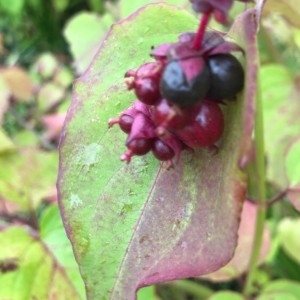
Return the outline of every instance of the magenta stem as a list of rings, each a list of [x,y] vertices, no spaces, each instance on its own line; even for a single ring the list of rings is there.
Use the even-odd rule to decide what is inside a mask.
[[[195,37],[193,45],[194,50],[200,50],[204,36],[207,25],[209,22],[211,13],[204,13],[200,21],[198,30]]]

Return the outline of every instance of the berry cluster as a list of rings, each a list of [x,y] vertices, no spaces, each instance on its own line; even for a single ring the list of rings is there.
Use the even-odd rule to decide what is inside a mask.
[[[244,81],[244,72],[240,62],[229,52],[242,50],[235,44],[225,40],[222,34],[210,31],[204,31],[199,41],[199,34],[190,32],[180,35],[176,43],[166,43],[152,49],[151,54],[154,61],[143,64],[136,70],[128,70],[125,75],[125,80],[128,90],[133,90],[137,98],[131,107],[121,113],[120,117],[109,120],[109,126],[116,124],[128,135],[126,143],[127,150],[120,158],[129,163],[133,155],[144,155],[151,151],[158,160],[168,162],[168,166],[172,166],[173,157],[177,160],[182,150],[203,147],[213,148],[222,135],[224,127],[224,119],[222,111],[218,105],[225,100],[235,99],[237,93],[242,90]]]

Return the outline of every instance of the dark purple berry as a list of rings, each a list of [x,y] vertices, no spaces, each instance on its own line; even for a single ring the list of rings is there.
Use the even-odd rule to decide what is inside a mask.
[[[201,106],[199,112],[193,122],[182,129],[176,130],[175,134],[181,139],[183,143],[192,148],[203,147],[209,147],[214,145],[220,138],[223,132],[224,128],[224,119],[223,114],[220,108],[217,103],[209,101],[204,101],[200,104]]]
[[[154,124],[152,120],[146,115],[144,113],[138,112],[135,116],[133,122],[130,133],[128,136],[127,141],[127,145],[132,141],[136,140],[137,139],[150,139],[155,137],[156,135],[155,129],[156,129]]]
[[[121,155],[120,159],[123,160],[127,161],[128,164],[131,160],[131,157],[135,155],[139,155],[139,156],[147,154],[151,149],[153,144],[153,139],[147,139],[139,138],[141,139],[136,139],[126,144],[126,145],[128,149],[123,155]]]
[[[160,127],[167,129],[175,129],[182,128],[192,121],[197,114],[199,109],[199,104],[194,106],[188,107],[180,107],[172,104],[165,99],[162,99],[157,105],[153,107],[152,112],[152,118],[155,124]]]
[[[210,88],[206,97],[213,100],[221,101],[225,99],[234,99],[237,94],[243,89],[244,83],[244,71],[239,61],[233,55],[229,54],[218,54],[207,57],[207,62],[209,66],[211,75],[211,81]]]
[[[122,131],[126,133],[130,133],[134,118],[131,116],[124,114],[123,113],[119,119],[119,123],[118,121],[119,126],[122,130]]]
[[[168,63],[163,72],[160,83],[160,89],[162,96],[171,102],[181,107],[188,106],[192,106],[201,101],[206,95],[209,88],[210,76],[208,67],[201,57],[191,57],[179,60],[172,60]]]
[[[160,97],[159,86],[158,80],[157,80],[153,78],[140,78],[142,79],[137,79],[135,82],[135,93],[138,99],[142,102],[148,105],[153,105],[158,101]]]
[[[175,154],[171,147],[170,147],[160,139],[156,139],[153,144],[152,149],[153,154],[158,160],[163,161],[167,161],[172,159],[175,155]]]
[[[109,128],[115,125],[116,124],[118,124],[122,131],[128,134],[129,133],[130,133],[134,119],[134,117],[130,115],[124,113],[118,118],[114,118],[109,120],[108,124]]]
[[[149,62],[151,63],[146,63],[140,66],[138,70],[135,72],[131,70],[127,71],[125,75],[125,82],[127,85],[128,89],[134,89],[136,95],[139,100],[144,103],[148,105],[154,105],[160,99],[159,82],[161,74],[161,64],[158,62]]]
[[[151,139],[147,139],[139,138],[141,139],[136,139],[127,144],[127,148],[132,151],[133,154],[138,155],[144,155],[149,152],[152,146],[153,142],[153,140]]]
[[[146,154],[151,150],[153,143],[153,139],[149,139],[140,138],[136,139],[135,139],[126,144],[126,145],[128,149],[120,158],[121,160],[126,161],[127,161],[128,164],[131,161],[131,157],[135,155],[141,156]]]

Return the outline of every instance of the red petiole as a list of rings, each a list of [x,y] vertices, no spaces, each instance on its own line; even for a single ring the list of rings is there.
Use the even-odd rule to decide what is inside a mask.
[[[204,36],[207,25],[208,24],[210,19],[211,13],[209,13],[211,12],[203,14],[203,15],[200,22],[199,27],[194,40],[193,47],[196,50],[200,50]]]

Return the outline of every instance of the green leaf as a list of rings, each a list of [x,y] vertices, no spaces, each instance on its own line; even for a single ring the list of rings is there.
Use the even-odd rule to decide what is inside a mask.
[[[227,291],[221,291],[223,292],[218,292],[214,294],[214,295],[209,298],[209,300],[245,300],[245,298],[240,294],[235,292]]]
[[[156,296],[155,287],[153,286],[148,286],[150,287],[146,287],[139,290],[137,294],[137,299],[140,300],[158,300],[158,297]]]
[[[281,299],[288,300],[295,300],[300,299],[300,284],[297,282],[290,281],[286,280],[279,280],[271,282],[267,286],[263,291],[261,295],[256,299],[259,300],[283,300]]]
[[[105,9],[105,5],[104,1],[94,0],[88,0],[89,6],[90,7],[92,11],[99,13],[103,13],[103,12]]]
[[[65,270],[55,258],[49,249],[38,236],[29,230],[16,226],[12,226],[0,231],[0,299],[20,300],[25,299],[71,299],[78,300],[82,299],[66,274]]]
[[[39,144],[39,140],[36,134],[33,132],[26,130],[21,130],[14,134],[13,138],[12,138],[14,143],[18,149],[29,147],[35,148],[34,147]]]
[[[300,265],[295,263],[295,260],[290,257],[283,249],[282,247],[278,247],[274,257],[272,257],[272,262],[271,260],[272,268],[272,269],[275,275],[274,277],[281,278],[285,278],[285,279],[298,281],[299,279],[300,269]],[[279,238],[277,238],[277,239],[280,244]]]
[[[52,0],[53,5],[54,9],[58,12],[63,12],[67,8],[69,4],[69,0]]]
[[[11,140],[6,134],[2,128],[0,128],[0,154],[7,152],[10,152],[15,150],[15,146]]]
[[[51,205],[44,211],[40,220],[40,235],[42,239],[45,244],[52,252],[54,256],[58,263],[62,266],[68,277],[77,291],[81,298],[81,299],[85,299],[85,291],[83,281],[81,277],[77,263],[74,257],[73,251],[70,242],[67,237],[66,234],[57,205]]]
[[[120,1],[120,14],[122,17],[122,18],[126,17],[130,14],[134,12],[140,8],[144,5],[157,2],[158,1],[152,0],[132,0],[130,1]],[[161,1],[167,3],[179,6],[182,6],[184,1],[180,0],[167,0],[165,1]]]
[[[300,134],[300,125],[296,118],[300,112],[300,105],[298,99],[298,94],[292,77],[284,66],[273,64],[261,67],[260,71],[261,85],[265,124],[265,145],[268,163],[267,168],[267,176],[270,181],[282,189],[284,189],[290,185],[290,181],[285,171],[285,167],[286,163],[284,158],[289,147]]]
[[[300,164],[299,160],[300,154],[300,141],[298,137],[297,138],[291,145],[290,144],[286,155],[286,161],[285,159],[286,166],[286,170],[288,181],[289,179],[290,186],[287,193],[287,196],[295,208],[299,211],[300,211]]]
[[[48,153],[32,148],[34,149],[28,149],[21,152],[4,154],[0,156],[0,197],[7,199],[19,205],[21,210],[31,210],[38,206],[43,199],[53,195],[55,192],[54,185],[57,172],[57,153]]]
[[[55,75],[53,79],[54,83],[55,83],[65,88],[69,87],[72,83],[74,79],[74,76],[72,72],[68,68],[64,67],[61,67],[55,74]]]
[[[68,21],[67,25],[65,27],[63,32],[66,39],[70,45],[70,49],[75,62],[74,63],[78,72],[81,73],[86,70],[96,52],[103,37],[113,22],[114,20],[110,14],[106,14],[101,17],[95,13],[81,12]]]
[[[25,3],[25,0],[12,0],[8,1],[6,0],[0,0],[0,9],[2,9],[7,13],[15,15],[21,14],[23,8]]]
[[[43,85],[39,91],[38,96],[38,106],[39,112],[43,112],[47,111],[56,104],[58,103],[64,98],[65,94],[65,88],[55,83],[51,82]]]
[[[289,181],[291,186],[295,186],[299,184],[300,184],[300,159],[299,161],[300,153],[300,140],[296,140],[292,145],[289,150],[287,154],[285,162],[286,162],[286,170]]]
[[[42,76],[43,79],[48,79],[52,78],[55,74],[59,67],[59,63],[55,56],[52,53],[46,52],[42,54],[38,57],[38,58],[34,65],[33,64],[32,71],[35,73],[37,73]]]
[[[291,219],[285,218],[279,223],[278,228],[278,234],[280,241],[281,244],[286,253],[292,258],[300,264],[300,219]]]
[[[261,295],[256,299],[259,300],[292,300],[296,300],[299,298],[297,298],[286,291],[271,291],[269,292]]]

